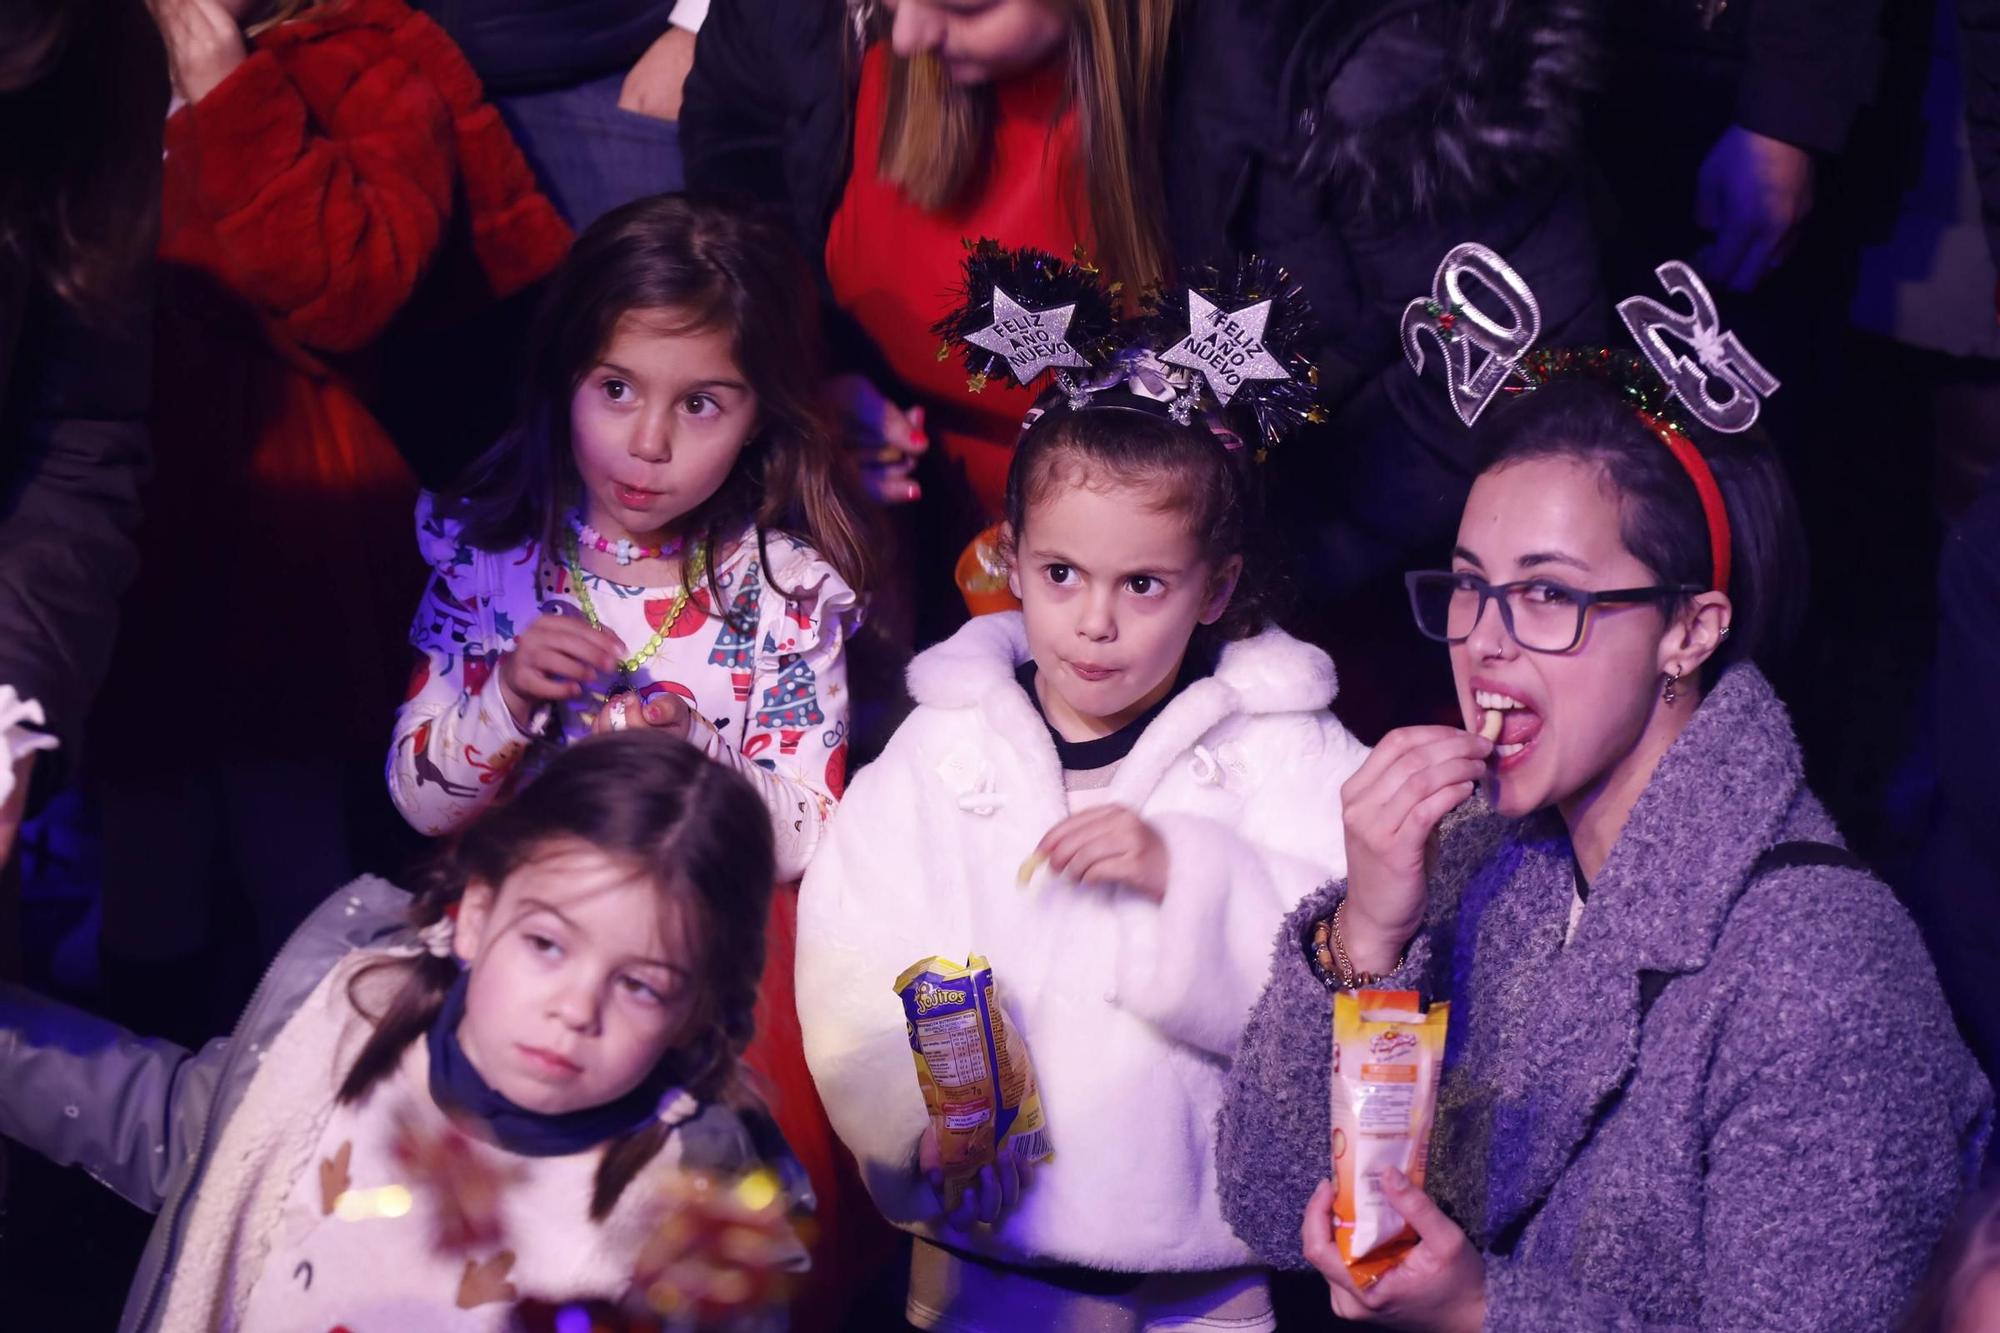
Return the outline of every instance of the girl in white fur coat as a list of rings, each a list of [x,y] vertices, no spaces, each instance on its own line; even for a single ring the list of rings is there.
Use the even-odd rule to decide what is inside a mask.
[[[913,662],[908,680],[918,706],[879,760],[858,774],[802,887],[796,992],[808,1061],[831,1119],[887,1217],[917,1234],[908,1315],[919,1327],[992,1333],[1022,1329],[1273,1329],[1265,1280],[1219,1213],[1212,1130],[1229,1064],[1285,913],[1308,891],[1345,870],[1338,790],[1367,752],[1330,712],[1336,677],[1326,654],[1265,625],[1243,580],[1255,485],[1241,443],[1203,423],[1177,425],[1160,405],[1119,387],[1072,411],[1060,402],[1025,431],[1009,474],[1005,546],[1022,612],[983,616]],[[1004,1155],[947,1215],[894,979],[920,957],[989,958],[1006,1007],[1031,1052],[1056,1156],[1030,1173]]]

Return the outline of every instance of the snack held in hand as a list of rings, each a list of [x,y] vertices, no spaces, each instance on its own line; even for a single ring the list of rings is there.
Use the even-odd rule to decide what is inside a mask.
[[[1397,1264],[1418,1237],[1386,1199],[1381,1182],[1382,1172],[1394,1166],[1419,1188],[1423,1186],[1450,1006],[1442,1001],[1424,1009],[1416,992],[1364,990],[1335,994],[1332,1099],[1332,1151],[1336,1183],[1335,1232],[1338,1247],[1357,1285],[1365,1288]]]
[[[965,1183],[1006,1151],[1021,1163],[1037,1163],[1053,1156],[1028,1051],[1005,1017],[988,960],[975,954],[962,966],[936,956],[918,961],[897,978],[896,989],[904,1007],[919,1084],[936,1134],[945,1178],[947,1207],[954,1205]]]

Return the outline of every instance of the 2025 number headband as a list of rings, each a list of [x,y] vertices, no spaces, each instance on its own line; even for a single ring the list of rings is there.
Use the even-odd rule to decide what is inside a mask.
[[[1452,248],[1439,265],[1430,293],[1406,305],[1399,329],[1406,358],[1420,375],[1425,367],[1427,341],[1442,353],[1451,405],[1463,424],[1473,425],[1504,386],[1531,390],[1558,378],[1583,373],[1615,384],[1688,475],[1700,500],[1708,530],[1714,588],[1727,591],[1732,567],[1731,536],[1725,500],[1708,464],[1671,411],[1675,402],[1702,425],[1726,434],[1748,430],[1779,383],[1721,324],[1713,298],[1695,272],[1683,261],[1667,261],[1655,270],[1669,296],[1687,300],[1685,311],[1650,295],[1634,295],[1616,306],[1644,359],[1610,348],[1538,349],[1542,314],[1535,296],[1518,272],[1486,246],[1468,242]],[[1474,285],[1491,298],[1485,307],[1474,297]]]

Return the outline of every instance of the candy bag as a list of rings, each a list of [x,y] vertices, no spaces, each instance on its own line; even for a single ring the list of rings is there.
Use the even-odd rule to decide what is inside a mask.
[[[1398,1167],[1418,1189],[1423,1186],[1448,1020],[1448,1003],[1439,1002],[1424,1010],[1415,991],[1365,991],[1335,994],[1332,1096],[1332,1152],[1337,1190],[1334,1221],[1337,1245],[1357,1286],[1366,1288],[1396,1264],[1417,1241],[1416,1234],[1388,1201],[1380,1184],[1383,1170]]]
[[[965,1184],[1006,1151],[1022,1164],[1045,1161],[1053,1155],[1028,1052],[1004,1014],[990,966],[985,958],[973,955],[962,967],[937,956],[916,962],[897,979],[895,988],[903,1004],[919,1085],[936,1133],[943,1166],[946,1207],[955,1206]]]

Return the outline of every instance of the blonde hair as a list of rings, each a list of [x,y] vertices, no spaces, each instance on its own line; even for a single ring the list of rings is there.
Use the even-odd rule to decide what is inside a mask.
[[[1067,22],[1068,104],[1076,109],[1080,131],[1076,157],[1062,191],[1071,210],[1083,203],[1096,241],[1095,262],[1117,281],[1135,289],[1166,277],[1168,259],[1157,145],[1163,142],[1163,89],[1174,0],[1044,0],[1063,9]],[[905,59],[890,52],[886,106],[878,149],[878,174],[924,210],[950,207],[977,178],[988,150],[993,112],[993,89],[955,85],[935,55]],[[865,0],[856,12],[859,28],[879,40],[886,38],[884,11]]]

